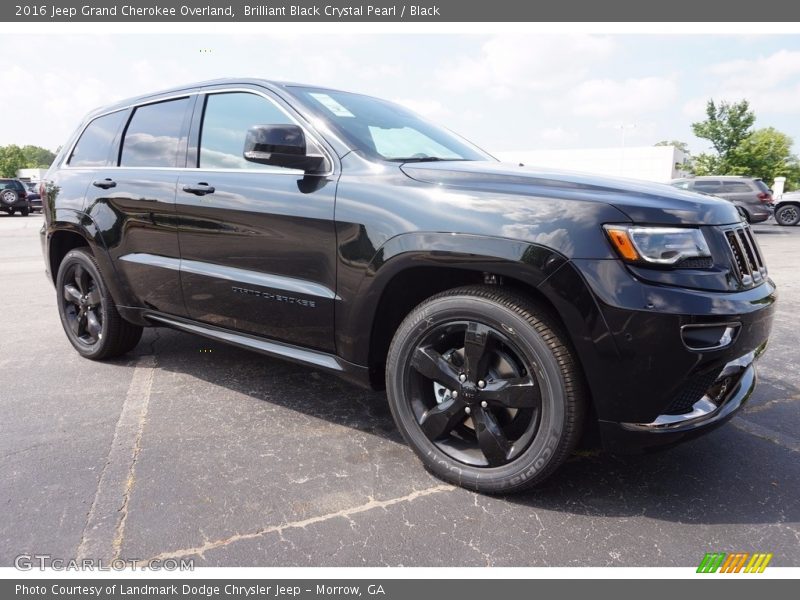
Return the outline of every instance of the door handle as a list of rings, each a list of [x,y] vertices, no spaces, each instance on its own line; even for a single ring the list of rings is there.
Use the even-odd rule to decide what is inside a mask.
[[[191,193],[196,195],[201,196],[208,194],[212,194],[215,192],[215,188],[211,186],[204,182],[201,182],[195,185],[184,185],[182,189],[184,192]]]
[[[92,185],[96,187],[104,189],[108,189],[116,187],[116,182],[109,178],[105,178],[107,179],[93,181]]]

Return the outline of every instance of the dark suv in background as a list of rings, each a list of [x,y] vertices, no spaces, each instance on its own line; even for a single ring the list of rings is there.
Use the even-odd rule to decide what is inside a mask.
[[[22,182],[16,179],[6,178],[0,178],[0,209],[11,215],[17,212],[24,216],[28,216],[30,212],[30,206],[27,189]]]
[[[90,359],[112,358],[135,347],[145,326],[168,326],[337,374],[365,387],[386,388],[391,411],[402,434],[428,468],[450,482],[486,492],[515,492],[542,481],[565,460],[584,435],[614,451],[637,451],[671,444],[724,424],[746,401],[755,386],[755,361],[764,350],[770,332],[776,292],[752,232],[731,203],[665,186],[522,168],[501,163],[463,139],[394,104],[366,96],[314,87],[249,79],[202,83],[127,100],[91,113],[63,147],[45,179],[42,247],[64,331],[77,352]]]
[[[673,180],[670,185],[682,189],[718,196],[734,203],[750,223],[757,223],[765,221],[773,215],[773,198],[771,189],[760,179],[736,176],[699,176],[692,178],[685,178]]]

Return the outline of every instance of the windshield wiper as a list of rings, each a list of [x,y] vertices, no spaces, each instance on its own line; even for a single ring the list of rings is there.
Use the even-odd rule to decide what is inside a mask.
[[[448,158],[432,156],[426,157],[416,157],[394,158],[388,160],[395,162],[401,162],[406,163],[415,162],[419,163],[420,162],[457,161],[467,161],[472,159],[460,158]]]

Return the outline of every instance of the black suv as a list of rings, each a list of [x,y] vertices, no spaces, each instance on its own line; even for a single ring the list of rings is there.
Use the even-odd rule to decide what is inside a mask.
[[[145,326],[168,326],[338,374],[361,385],[385,389],[397,426],[424,463],[443,479],[485,492],[513,492],[541,482],[563,462],[582,437],[600,440],[611,451],[636,451],[677,442],[726,422],[745,402],[755,386],[755,362],[766,346],[777,295],[754,237],[731,203],[661,185],[533,170],[502,164],[461,138],[396,105],[367,96],[307,86],[254,80],[224,80],[188,86],[125,101],[91,113],[63,148],[44,181],[43,253],[56,290],[59,315],[70,342],[83,357],[103,360],[134,348]]]
[[[13,216],[17,211],[23,216],[28,216],[30,212],[30,204],[28,198],[28,193],[23,183],[17,179],[5,178],[0,178],[0,209]]]

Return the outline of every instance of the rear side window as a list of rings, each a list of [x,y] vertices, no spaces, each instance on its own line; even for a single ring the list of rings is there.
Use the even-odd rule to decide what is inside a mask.
[[[123,140],[120,167],[169,167],[184,166],[178,164],[178,155],[181,144],[181,135],[185,115],[189,100],[186,98],[142,106],[136,108],[126,130]]]
[[[745,193],[752,192],[752,190],[746,182],[742,181],[725,181],[722,186],[722,193]]]
[[[91,122],[84,131],[73,150],[68,162],[71,167],[101,167],[109,165],[109,158],[111,154],[111,147],[115,137],[124,120],[126,113],[124,110],[99,117]]]
[[[671,184],[674,187],[681,189],[688,190],[689,188],[689,182],[687,181],[678,181],[680,182],[675,182]]]
[[[206,101],[200,143],[199,168],[204,169],[251,169],[284,171],[282,167],[272,167],[248,161],[243,158],[244,144],[247,132],[252,126],[274,124],[293,124],[292,120],[272,102],[259,95],[235,92],[209,95]]]
[[[721,191],[721,181],[695,181],[694,186],[695,190],[713,194]]]

